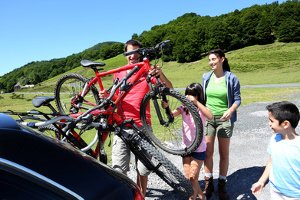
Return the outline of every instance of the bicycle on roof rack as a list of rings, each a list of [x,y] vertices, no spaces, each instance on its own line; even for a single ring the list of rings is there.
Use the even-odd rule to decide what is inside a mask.
[[[100,104],[93,107],[82,113],[78,113],[67,115],[60,115],[52,117],[47,120],[41,120],[33,124],[32,127],[39,127],[40,130],[45,131],[52,131],[61,138],[60,140],[66,141],[75,147],[84,151],[95,158],[99,157],[100,161],[107,163],[107,157],[102,145],[103,145],[109,133],[113,132],[119,136],[129,147],[131,151],[147,168],[155,173],[170,186],[181,193],[185,197],[189,197],[193,192],[191,184],[175,166],[156,148],[146,136],[144,131],[134,124],[133,120],[124,120],[116,113],[112,99],[117,89],[127,81],[130,76],[130,72],[129,75],[120,81],[115,81],[113,87],[112,85],[110,96],[103,100]],[[83,138],[80,132],[86,133],[89,129],[96,129],[97,145],[96,149],[92,150],[90,146],[81,138]],[[44,102],[52,101],[54,98],[41,97],[40,99]],[[123,130],[129,126],[135,130],[129,133]]]
[[[161,82],[159,77],[154,77],[148,73],[151,68],[150,59],[154,58],[154,68],[160,57],[164,47],[169,41],[169,39],[158,44],[154,47],[148,48],[142,48],[124,53],[125,56],[135,53],[139,53],[143,57],[143,61],[135,64],[130,64],[117,68],[105,71],[101,71],[106,63],[100,62],[95,62],[87,60],[81,60],[82,67],[90,68],[94,71],[95,77],[88,79],[78,74],[66,74],[59,79],[55,87],[55,98],[58,109],[61,114],[80,114],[82,112],[98,105],[106,99],[99,99],[99,90],[102,91],[105,89],[102,82],[103,78],[109,75],[126,70],[132,70],[127,75],[126,80],[116,80],[115,85],[122,83],[119,88],[120,92],[118,97],[110,102],[112,108],[116,107],[130,90],[132,86],[136,84],[143,75],[148,74],[147,80],[150,91],[146,94],[141,103],[140,115],[146,136],[157,146],[167,152],[175,155],[179,155],[183,156],[189,154],[197,148],[202,140],[203,134],[203,129],[201,119],[197,110],[193,104],[183,95],[174,89],[168,88]],[[192,140],[190,146],[182,146],[182,134],[181,127],[182,121],[181,117],[174,118],[170,111],[174,110],[181,105],[185,106],[188,111],[192,116],[195,123],[196,131],[196,136]],[[147,107],[150,103],[151,110],[151,122],[147,121]],[[168,102],[169,107],[163,107],[161,101]],[[150,79],[156,79],[153,84]],[[98,120],[107,120],[106,117]],[[111,91],[110,87],[107,91]],[[103,108],[105,112],[106,107]],[[113,112],[107,112],[111,114]]]
[[[0,112],[8,115],[15,116],[15,120],[21,125],[36,129],[49,137],[64,141],[67,141],[87,154],[95,158],[99,156],[97,152],[99,147],[96,145],[95,145],[99,138],[95,135],[92,142],[89,141],[87,145],[87,141],[82,134],[87,133],[85,129],[83,132],[83,123],[79,123],[71,130],[65,133],[61,130],[69,121],[78,116],[79,115],[62,115],[53,107],[51,103],[56,97],[50,96],[38,96],[31,100],[33,105],[36,109],[42,106],[48,107],[51,112],[44,112],[40,110],[34,109],[27,111],[12,111],[14,110],[0,111]],[[90,148],[93,146],[96,146],[95,149]]]

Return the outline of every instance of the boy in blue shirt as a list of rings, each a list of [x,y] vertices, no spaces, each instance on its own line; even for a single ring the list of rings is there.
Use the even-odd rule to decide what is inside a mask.
[[[269,143],[268,150],[270,157],[263,173],[259,180],[253,184],[251,189],[253,194],[259,194],[268,180],[269,178],[271,198],[273,200],[281,199],[290,200],[300,199],[300,138],[295,129],[296,129],[300,119],[299,110],[295,104],[285,101],[277,102],[267,106],[269,121],[269,126],[274,132]]]

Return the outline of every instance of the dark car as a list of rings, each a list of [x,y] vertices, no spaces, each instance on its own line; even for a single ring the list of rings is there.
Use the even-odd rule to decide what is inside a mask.
[[[29,128],[19,125],[10,117],[0,113],[0,199],[15,200],[20,199],[24,200],[28,199],[32,200],[39,199],[65,199],[69,200],[76,199],[106,199],[110,200],[117,199],[133,199],[138,200],[143,198],[140,191],[137,186],[131,179],[107,166],[73,148],[68,144],[45,136]]]

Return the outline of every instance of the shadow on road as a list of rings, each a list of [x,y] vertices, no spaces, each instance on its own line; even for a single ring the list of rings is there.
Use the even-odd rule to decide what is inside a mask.
[[[262,174],[264,169],[264,167],[259,166],[255,166],[253,167],[252,167],[240,169],[236,171],[227,177],[227,190],[229,194],[230,198],[230,200],[257,200],[257,198],[252,194],[251,189],[252,184],[258,180]],[[168,199],[176,200],[180,200],[182,199],[180,195],[174,191],[163,190],[155,188],[148,188],[147,197],[150,197],[156,199],[170,200]],[[211,200],[219,200],[218,195],[218,190],[217,186],[218,184],[218,180],[216,177],[214,180],[215,191],[213,195],[210,199]],[[204,180],[199,181],[199,182],[202,189],[204,188]]]
[[[264,167],[259,166],[261,167],[253,167],[240,169],[235,172],[229,176],[228,177],[228,191],[231,197],[231,199],[235,199],[244,200],[242,199],[256,200],[256,197],[252,194],[251,189],[252,184],[256,182],[260,177],[264,171]]]
[[[263,173],[264,167],[259,167],[255,166],[253,167],[240,169],[233,173],[229,176],[227,178],[227,190],[230,197],[230,200],[257,200],[257,198],[252,194],[251,189],[252,184],[256,182],[260,177]],[[210,200],[218,200],[218,194],[217,189],[218,182],[217,177],[214,181],[215,190],[214,194]],[[204,188],[204,181],[200,181],[202,188]]]

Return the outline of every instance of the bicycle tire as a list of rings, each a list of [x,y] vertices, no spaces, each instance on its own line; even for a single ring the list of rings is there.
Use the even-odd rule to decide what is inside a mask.
[[[54,93],[55,97],[55,102],[57,107],[60,114],[67,114],[80,112],[81,108],[82,109],[86,110],[93,107],[100,101],[97,88],[94,85],[89,88],[86,94],[83,98],[79,99],[78,96],[82,91],[85,84],[89,82],[89,79],[86,78],[79,74],[71,73],[72,74],[67,74],[63,76],[58,80],[56,84]],[[76,101],[82,105],[79,107],[74,106],[71,102]]]
[[[82,149],[89,145],[87,143],[81,136],[74,136],[75,133],[73,132],[70,134],[68,134],[68,138],[65,138],[57,129],[54,125],[45,125],[47,126],[42,126],[38,127],[38,130],[44,134],[50,137],[57,139],[61,141],[64,141],[68,143],[75,148],[76,148],[82,151]],[[97,146],[95,151],[94,151],[91,149],[90,148],[83,152],[97,159],[99,152],[97,152]]]
[[[38,127],[38,130],[43,133],[43,134],[48,136],[52,138],[54,138],[60,140],[62,139],[62,137],[58,130],[57,129],[57,128],[52,125],[48,125],[46,126],[42,126]]]
[[[154,144],[163,150],[169,153],[176,155],[184,156],[192,152],[197,149],[201,142],[203,137],[203,127],[202,122],[197,109],[187,98],[176,90],[164,87],[162,87],[157,90],[148,92],[144,97],[141,103],[140,114],[141,120],[144,127],[146,136],[150,138],[150,140],[154,142]],[[182,119],[181,115],[174,118],[173,122],[169,120],[165,110],[162,106],[161,102],[158,102],[158,100],[162,100],[163,95],[165,95],[168,101],[168,104],[171,111],[176,110],[177,107],[181,105],[185,106],[185,107],[191,115],[195,123],[196,135],[194,139],[189,146],[182,146]],[[159,108],[164,121],[168,122],[167,124],[163,125],[159,122],[157,113],[154,107],[154,103],[157,103],[157,107]],[[151,124],[147,121],[146,113],[147,107],[150,103],[151,117]]]
[[[181,171],[173,164],[154,146],[144,139],[139,136],[131,140],[129,144],[131,150],[138,159],[150,170],[154,172],[164,181],[171,187],[185,197],[185,199],[189,198],[193,193],[193,189],[191,184],[189,180],[185,178]]]

